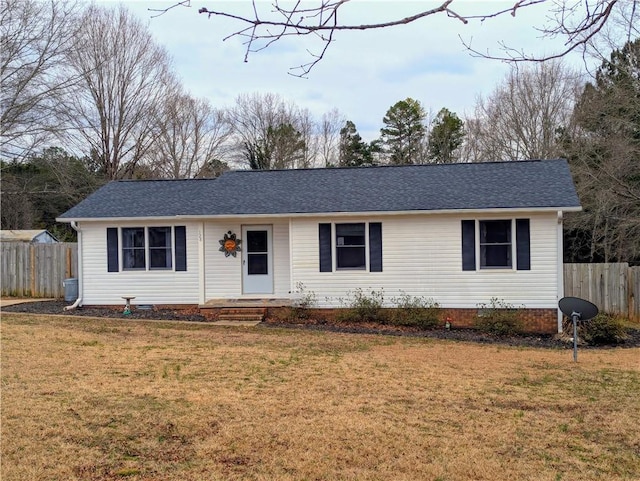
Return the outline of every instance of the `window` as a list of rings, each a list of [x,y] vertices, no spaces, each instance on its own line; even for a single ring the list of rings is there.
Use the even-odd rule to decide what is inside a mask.
[[[352,223],[350,224],[336,224],[336,269],[366,269],[365,236],[365,223]]]
[[[480,268],[512,268],[512,261],[511,220],[492,220],[488,221],[479,221],[479,226],[480,236],[479,240],[480,252]]]
[[[324,223],[319,224],[319,272],[332,272],[336,270],[367,270],[371,272],[382,272],[383,265],[382,254],[382,224],[378,222],[361,223],[342,223],[338,224]]]
[[[474,271],[478,269],[511,269],[515,266],[516,270],[531,270],[530,225],[530,219],[518,219],[490,220],[461,220],[462,271]],[[479,255],[479,264],[476,264],[477,255]]]
[[[107,228],[107,272],[117,272],[121,270],[167,270],[175,267],[175,271],[186,271],[186,226],[180,226],[168,227]],[[119,260],[119,242],[121,242],[122,264]]]
[[[149,243],[149,249],[150,269],[170,269],[172,266],[172,255],[171,232],[171,227],[154,227],[148,229]]]
[[[268,232],[265,230],[257,231],[247,230],[246,235],[247,260],[248,262],[247,271],[249,275],[268,275]]]
[[[122,247],[123,269],[145,269],[145,247],[144,228],[122,228]]]

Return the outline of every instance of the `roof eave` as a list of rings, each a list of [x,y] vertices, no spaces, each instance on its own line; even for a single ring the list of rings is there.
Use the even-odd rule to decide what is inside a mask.
[[[464,214],[494,214],[514,212],[531,212],[535,213],[548,212],[577,212],[582,210],[582,206],[552,206],[547,207],[488,208],[460,209],[425,210],[391,211],[360,211],[338,212],[282,213],[258,213],[207,215],[148,216],[128,217],[90,217],[56,218],[57,222],[69,223],[74,222],[125,221],[138,221],[142,219],[149,221],[186,220],[226,219],[245,218],[280,218],[303,217],[325,217],[329,216],[337,217],[373,216],[420,215],[441,215]]]

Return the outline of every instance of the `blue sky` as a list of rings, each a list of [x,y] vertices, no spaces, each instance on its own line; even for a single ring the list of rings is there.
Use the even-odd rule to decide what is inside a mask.
[[[465,25],[458,20],[441,15],[426,18],[410,25],[373,31],[339,32],[324,58],[305,79],[289,76],[289,69],[311,60],[305,49],[317,50],[320,46],[309,38],[294,37],[277,43],[267,49],[249,56],[248,63],[244,62],[244,47],[240,38],[222,39],[242,26],[231,21],[198,14],[199,7],[224,9],[250,7],[250,1],[191,0],[191,8],[176,8],[155,19],[148,8],[163,8],[176,2],[130,0],[124,2],[134,14],[148,21],[152,34],[172,55],[175,68],[185,87],[192,95],[208,98],[216,108],[231,106],[240,93],[271,92],[310,110],[316,118],[336,107],[348,119],[353,121],[366,141],[378,137],[386,110],[397,101],[410,97],[419,100],[427,111],[434,113],[445,107],[461,116],[472,111],[478,95],[488,95],[508,72],[508,66],[502,62],[472,57],[462,44],[461,37],[480,50],[499,54],[499,41],[530,53],[549,53],[562,47],[561,41],[544,41],[534,27],[543,25],[548,14],[548,6],[527,7],[516,14]],[[413,13],[423,8],[436,6],[438,2],[412,1],[355,0],[345,7],[343,19],[360,23],[388,19]],[[512,7],[514,1],[455,0],[461,14]],[[269,10],[270,1],[259,1],[258,6]],[[107,0],[98,3],[115,4]]]

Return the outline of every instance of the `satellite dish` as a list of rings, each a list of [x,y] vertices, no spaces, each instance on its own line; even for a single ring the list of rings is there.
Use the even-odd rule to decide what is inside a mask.
[[[586,321],[595,317],[598,313],[598,308],[590,302],[580,298],[572,297],[564,297],[559,302],[559,308],[564,314],[572,319],[573,329],[574,362],[577,362],[577,320]]]
[[[586,321],[595,317],[598,313],[598,308],[590,302],[580,298],[572,297],[564,297],[559,302],[559,308],[565,315],[571,318],[575,315],[579,316],[577,320]]]

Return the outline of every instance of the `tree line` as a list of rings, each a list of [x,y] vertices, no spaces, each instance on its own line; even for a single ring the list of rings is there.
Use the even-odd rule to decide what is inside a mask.
[[[55,224],[54,218],[109,180],[122,179],[214,177],[231,168],[274,169],[528,160],[564,157],[569,160],[584,210],[566,217],[566,243],[567,261],[640,261],[640,39],[612,44],[592,79],[570,69],[560,60],[515,66],[488,96],[478,98],[471,112],[461,117],[444,106],[434,114],[413,98],[400,99],[382,115],[379,138],[365,142],[354,123],[335,107],[316,119],[309,111],[273,93],[240,94],[230,108],[216,108],[207,100],[190,95],[174,73],[168,52],[154,41],[147,27],[123,7],[86,6],[66,0],[6,0],[1,4],[1,108],[2,228],[49,228],[65,239],[72,234]]]

